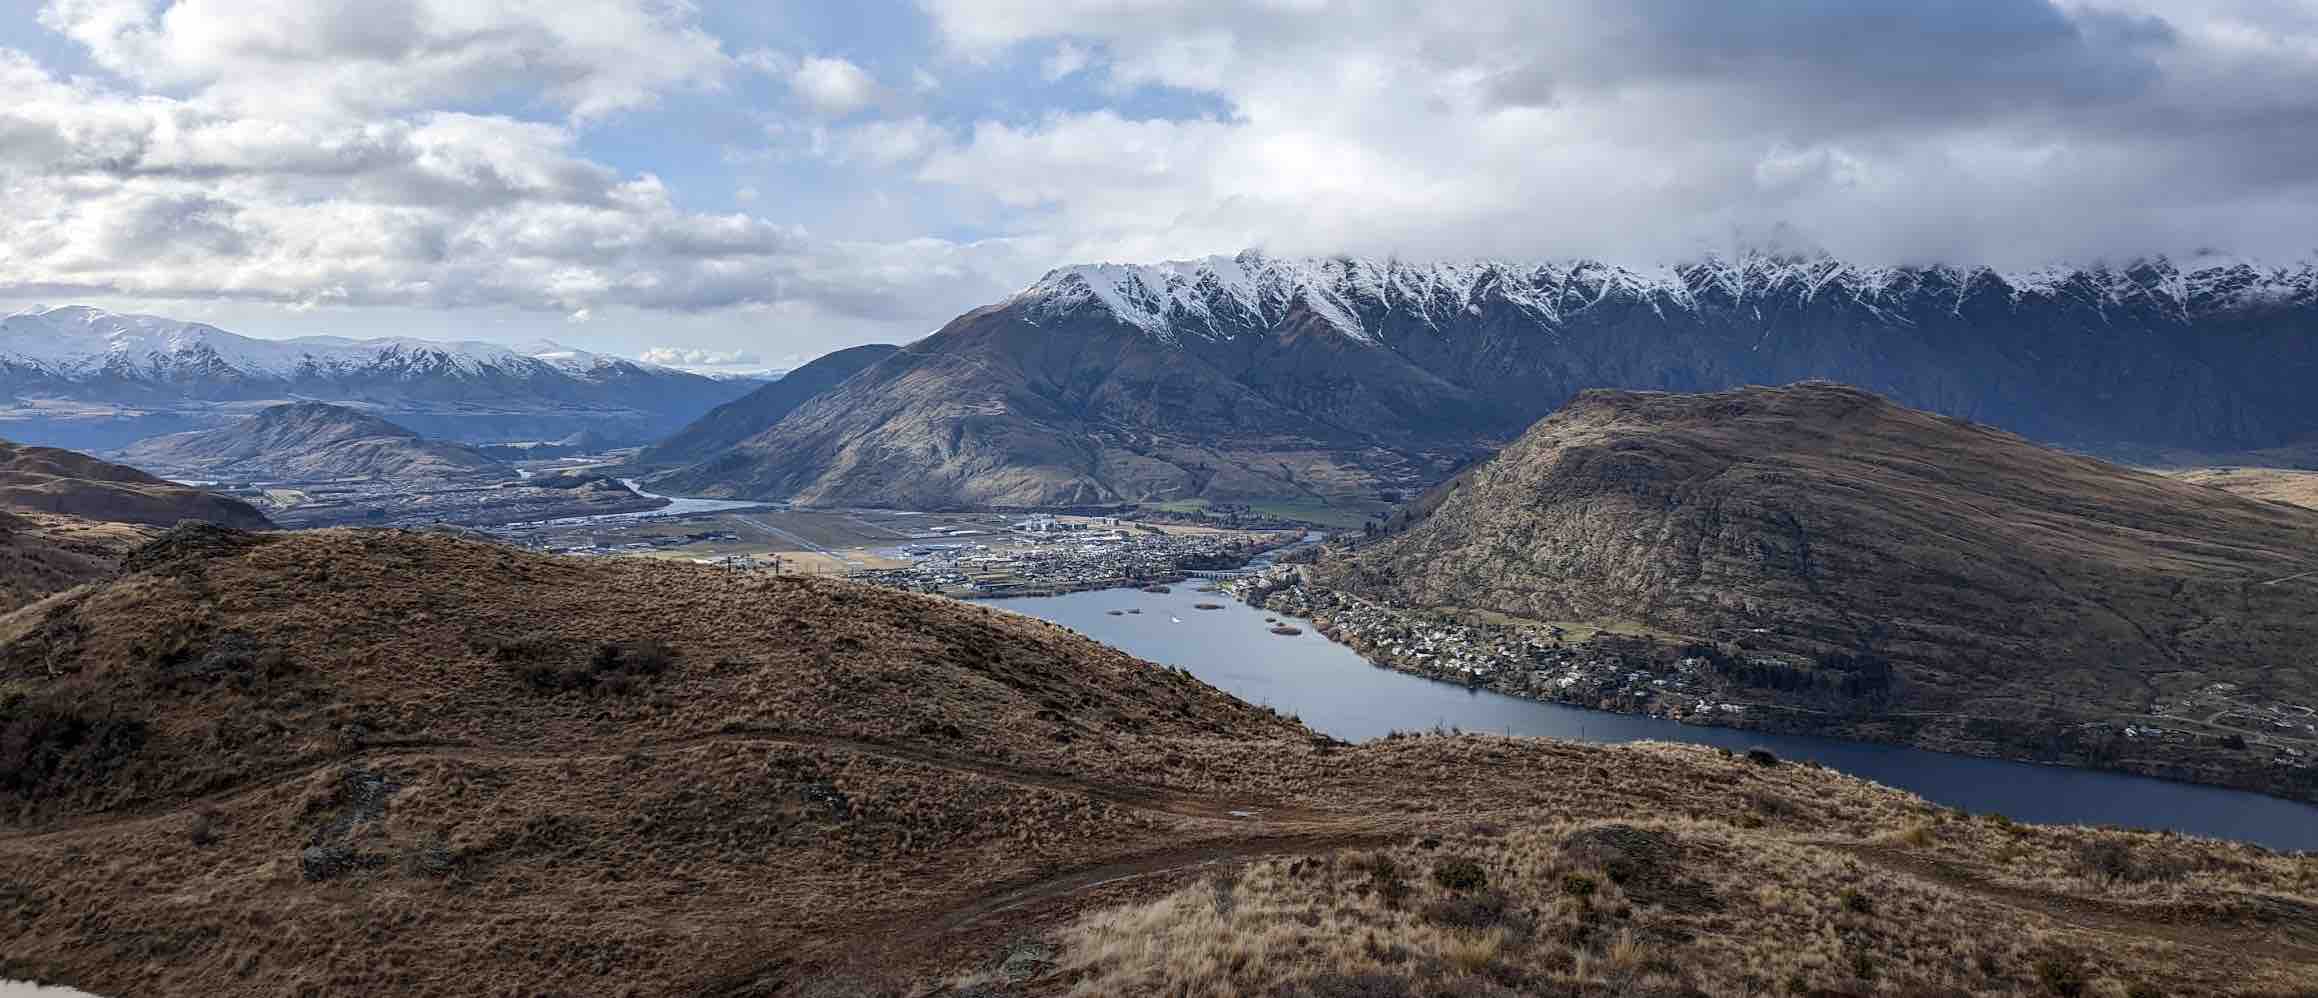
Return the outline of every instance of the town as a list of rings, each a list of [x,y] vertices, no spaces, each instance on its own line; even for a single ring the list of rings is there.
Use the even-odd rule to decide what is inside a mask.
[[[1303,584],[1295,567],[1281,565],[1225,581],[1221,590],[1259,609],[1311,620],[1316,630],[1383,667],[1515,696],[1622,713],[1635,713],[1701,723],[1728,723],[1746,713],[1748,706],[1723,700],[1715,694],[1710,663],[1703,657],[1680,655],[1678,646],[1648,634],[1623,634],[1562,626],[1460,621],[1444,614],[1393,607],[1347,593]]]
[[[1222,591],[1262,610],[1311,620],[1316,630],[1381,667],[1523,698],[1715,726],[1784,733],[1860,736],[1834,687],[1779,696],[1748,681],[1766,676],[1811,675],[1808,661],[1756,651],[1731,654],[1721,644],[1687,640],[1673,635],[1507,620],[1491,621],[1440,611],[1392,606],[1336,590],[1307,585],[1294,565],[1268,566],[1221,583]],[[2090,758],[2145,757],[2158,772],[2174,750],[2218,745],[2240,756],[2232,765],[2248,771],[2308,769],[2318,763],[2318,710],[2303,705],[2261,703],[2246,697],[2232,684],[2217,683],[2155,705],[2147,717],[2079,719],[2062,730],[2063,751]],[[1977,754],[2014,755],[2021,734],[1997,719],[1928,715],[1883,716],[1887,739],[1912,731],[1916,743]],[[1972,732],[1970,741],[1947,729]]]
[[[1109,517],[1067,518],[1039,515],[1012,524],[1009,544],[958,542],[913,545],[902,549],[913,560],[905,567],[851,573],[852,578],[878,585],[965,597],[1032,595],[1179,582],[1196,572],[1238,569],[1260,555],[1299,541],[1301,531],[1253,532],[1147,524]]]

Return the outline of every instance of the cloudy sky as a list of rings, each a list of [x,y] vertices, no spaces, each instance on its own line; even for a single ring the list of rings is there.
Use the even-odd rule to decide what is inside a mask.
[[[556,341],[702,368],[782,366],[844,344],[912,339],[1067,262],[1177,258],[1241,250],[1434,258],[1586,256],[1648,265],[1775,236],[1867,262],[1987,262],[2005,266],[2213,250],[2290,262],[2318,248],[2318,6],[2299,0],[1559,0],[922,0],[0,0],[0,307],[81,302],[202,319],[257,336],[323,333]]]

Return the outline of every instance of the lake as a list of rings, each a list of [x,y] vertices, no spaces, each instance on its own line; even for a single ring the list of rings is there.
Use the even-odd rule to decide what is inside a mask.
[[[1660,719],[1595,711],[1474,690],[1373,666],[1351,650],[1318,634],[1308,621],[1282,616],[1305,633],[1290,637],[1270,634],[1265,613],[1218,594],[1198,593],[1196,580],[1163,595],[1129,589],[993,600],[988,605],[1049,620],[1152,661],[1181,668],[1247,701],[1296,715],[1314,729],[1355,742],[1391,732],[1449,726],[1471,731],[1613,742],[1658,739],[1743,749],[1760,745],[1787,759],[1814,761],[1948,805],[2042,823],[2124,825],[2254,842],[2281,849],[2318,849],[2318,807],[2250,793],[2113,773],[1967,757],[1905,747],[1687,725]],[[1198,601],[1225,604],[1222,610],[1195,610]],[[1141,609],[1140,615],[1109,616],[1112,609]]]

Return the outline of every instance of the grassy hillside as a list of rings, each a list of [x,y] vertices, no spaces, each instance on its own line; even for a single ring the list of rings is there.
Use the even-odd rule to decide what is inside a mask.
[[[2088,721],[2121,726],[2222,682],[2253,707],[2318,699],[2318,613],[2318,511],[2262,501],[2037,446],[2008,433],[1895,405],[1863,391],[1821,382],[1711,394],[1589,392],[1455,484],[1387,538],[1324,561],[1315,574],[1322,584],[1415,606],[1489,611],[1532,621],[1620,621],[1695,640],[1740,701],[1776,704],[1817,729],[1974,750],[1995,738],[2013,755],[2018,730],[2060,731]],[[2185,757],[2177,774],[2203,778],[2205,764]]]
[[[1346,746],[1173,672],[1013,613],[825,580],[740,576],[689,564],[559,559],[427,534],[339,531],[267,536],[183,527],[127,559],[122,577],[0,618],[0,977],[55,979],[110,996],[337,993],[646,995],[1706,993],[2043,993],[2283,994],[2318,986],[2318,863],[2250,847],[2149,835],[2029,827],[1944,811],[1905,794],[1819,770],[1668,744],[1606,747],[1488,737],[1435,737]]]

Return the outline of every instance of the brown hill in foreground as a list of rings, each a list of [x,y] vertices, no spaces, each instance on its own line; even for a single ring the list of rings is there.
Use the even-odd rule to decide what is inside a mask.
[[[2177,837],[2037,827],[1943,811],[1911,796],[1823,771],[1666,744],[1607,747],[1496,737],[1413,737],[1345,747],[1197,682],[1040,622],[984,607],[824,580],[743,576],[662,561],[569,561],[435,535],[336,531],[262,537],[183,528],[128,560],[126,575],[0,620],[0,977],[56,979],[114,998],[183,994],[634,995],[1460,994],[2297,993],[2318,984],[2318,860]]]
[[[1880,681],[1849,684],[1860,695],[1817,708],[1864,734],[1902,714],[1947,729],[1914,735],[1945,745],[1978,719],[2027,720],[2054,732],[2082,720],[2126,721],[2156,712],[2159,702],[2223,681],[2254,701],[2308,703],[2318,694],[2318,612],[2318,511],[2262,502],[2041,447],[2001,431],[1898,406],[1860,390],[1820,382],[1710,394],[1589,392],[1533,428],[1520,441],[1436,496],[1416,524],[1320,568],[1324,583],[1418,605],[1483,609],[1541,621],[1620,621],[1786,657],[1768,680],[1850,671]],[[1818,692],[1845,684],[1793,682]],[[1778,701],[1782,692],[1765,687],[1754,698]]]
[[[220,428],[154,437],[134,443],[121,456],[139,465],[187,474],[227,478],[307,481],[337,479],[429,480],[515,477],[511,468],[471,446],[427,439],[411,430],[358,409],[321,402],[298,402],[266,408],[245,420]]]

